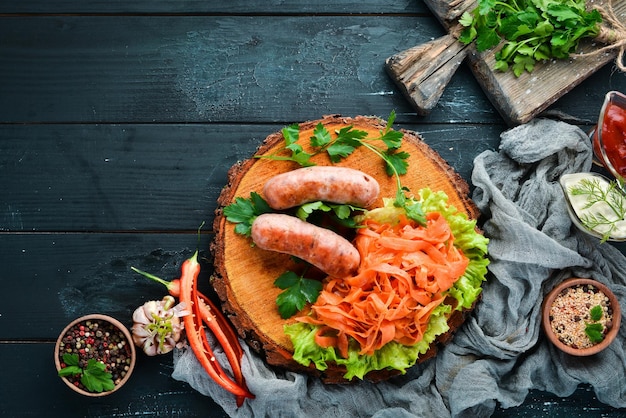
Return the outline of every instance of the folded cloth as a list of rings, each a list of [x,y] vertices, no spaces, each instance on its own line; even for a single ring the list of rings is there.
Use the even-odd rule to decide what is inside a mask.
[[[491,262],[481,301],[451,342],[434,358],[412,368],[404,375],[376,384],[362,382],[352,385],[325,385],[315,378],[291,372],[271,369],[245,345],[243,372],[250,390],[257,396],[238,408],[233,397],[211,381],[203,371],[191,351],[178,351],[175,356],[173,378],[186,382],[200,392],[211,397],[232,417],[446,417],[482,417],[491,415],[498,404],[505,408],[521,404],[531,388],[546,391],[562,396],[570,396],[581,382],[591,385],[600,401],[615,407],[626,407],[624,332],[620,331],[617,341],[606,350],[592,358],[574,358],[557,351],[541,334],[541,302],[544,294],[566,277],[591,277],[610,286],[622,304],[626,306],[626,257],[610,243],[600,244],[598,240],[579,231],[571,224],[558,180],[565,173],[588,171],[591,166],[591,150],[589,138],[578,127],[546,119],[537,119],[502,133],[499,151],[486,151],[476,157],[472,176],[473,198],[483,215],[481,226],[489,240],[489,255]],[[227,363],[218,346],[215,353],[222,365]]]

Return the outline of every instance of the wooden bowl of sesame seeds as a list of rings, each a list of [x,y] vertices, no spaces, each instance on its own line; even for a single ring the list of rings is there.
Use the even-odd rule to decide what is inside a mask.
[[[544,299],[542,310],[543,315],[542,322],[545,334],[552,343],[563,352],[576,356],[589,356],[597,353],[609,346],[618,334],[621,320],[621,310],[617,299],[611,290],[603,284],[591,279],[574,278],[566,280],[554,288]]]

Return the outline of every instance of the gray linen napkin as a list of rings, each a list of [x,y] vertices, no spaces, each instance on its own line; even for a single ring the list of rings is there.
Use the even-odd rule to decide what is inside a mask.
[[[473,198],[484,216],[483,230],[490,239],[489,250],[491,262],[481,302],[451,342],[433,359],[412,368],[406,375],[378,384],[363,382],[347,386],[324,385],[317,379],[295,373],[271,369],[245,346],[244,373],[250,389],[257,397],[237,409],[233,397],[214,384],[205,374],[190,351],[180,351],[175,354],[173,378],[187,382],[199,392],[212,397],[232,417],[423,417],[480,417],[492,415],[498,402],[505,408],[521,404],[531,388],[548,391],[560,396],[570,396],[580,383],[590,383],[600,401],[616,407],[626,407],[626,357],[624,351],[625,331],[621,331],[618,339],[608,350],[592,358],[574,358],[557,351],[543,337],[540,326],[542,297],[558,282],[570,276],[591,277],[609,285],[619,298],[622,306],[626,306],[626,258],[609,243],[602,244],[571,226],[558,180],[563,173],[589,171],[591,164],[590,143],[584,132],[574,126],[546,119],[538,119],[502,133],[499,152],[485,151],[476,158],[472,179],[475,189]],[[222,364],[226,364],[223,353],[217,348],[217,355]]]

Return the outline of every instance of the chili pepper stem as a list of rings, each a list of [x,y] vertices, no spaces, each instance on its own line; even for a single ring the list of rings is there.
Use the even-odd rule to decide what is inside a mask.
[[[168,289],[169,293],[173,296],[178,297],[180,292],[180,280],[178,279],[170,281],[167,281],[147,272],[141,270],[131,266],[131,270],[135,272],[144,276],[145,277],[163,285]]]
[[[164,285],[164,286],[168,287],[172,284],[169,282],[149,273],[136,268],[131,266],[131,270],[148,278],[159,283]]]

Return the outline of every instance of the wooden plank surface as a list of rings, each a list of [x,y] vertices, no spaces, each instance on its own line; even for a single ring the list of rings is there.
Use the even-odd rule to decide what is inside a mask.
[[[56,333],[80,311],[96,309],[124,317],[141,301],[162,296],[162,289],[127,271],[133,263],[165,278],[176,277],[181,260],[195,248],[198,223],[211,219],[228,166],[252,153],[263,138],[286,124],[319,118],[326,114],[387,116],[393,108],[398,114],[397,125],[417,132],[469,182],[474,157],[485,149],[497,149],[500,133],[506,126],[467,66],[460,66],[431,115],[419,118],[384,71],[384,59],[390,55],[443,34],[443,28],[421,0],[311,1],[286,0],[213,2],[185,0],[87,2],[27,0],[0,4],[0,259],[5,299],[0,311],[0,356],[6,361],[0,381],[0,416],[226,416],[210,399],[171,378],[171,358],[142,359],[128,389],[109,398],[92,401],[73,396],[54,375],[51,350]],[[606,90],[626,90],[626,77],[606,65],[549,108],[588,129],[594,122]],[[565,400],[535,390],[520,408],[496,409],[496,416],[582,416],[592,411],[607,417],[622,413],[600,403],[585,386]],[[213,232],[204,228],[200,245],[206,251]],[[210,263],[204,259],[203,285],[207,285]]]
[[[237,162],[249,158],[267,135],[281,129],[283,125],[192,124],[52,125],[12,125],[0,125],[0,172],[4,193],[0,193],[0,231],[52,232],[65,231],[169,231],[180,230],[195,231],[203,220],[210,229],[219,193],[226,183],[228,169]],[[486,128],[469,125],[460,126],[442,125],[396,125],[422,134],[425,142],[442,155],[467,182],[471,178],[472,160],[464,158],[461,150],[470,141],[476,151],[496,148],[498,136],[504,125],[493,125]]]
[[[0,358],[26,366],[22,369],[33,373],[0,374],[0,388],[3,400],[0,404],[0,416],[20,418],[65,417],[87,417],[114,418],[140,416],[193,418],[198,417],[226,418],[227,416],[211,398],[202,395],[186,384],[174,380],[168,376],[172,371],[171,356],[149,358],[145,355],[137,365],[130,383],[122,390],[113,395],[114,399],[101,398],[97,399],[82,397],[71,392],[56,375],[56,371],[52,362],[54,346],[53,342],[39,342],[20,344],[0,344]],[[13,400],[24,400],[19,402]]]
[[[195,231],[191,233],[168,234],[164,233],[40,233],[2,234],[0,241],[0,261],[3,266],[3,284],[6,294],[16,296],[5,299],[1,312],[0,342],[15,340],[22,341],[53,340],[70,320],[89,313],[104,313],[112,315],[125,324],[132,325],[132,312],[147,300],[160,300],[167,293],[165,288],[131,271],[131,266],[150,272],[168,281],[180,276],[180,264],[195,251],[198,240]],[[212,234],[204,233],[199,245],[203,270],[198,282],[202,289],[211,295],[209,277],[212,270],[208,249]],[[21,280],[8,280],[8,272]]]
[[[0,17],[0,108],[3,123],[23,123],[236,122],[289,122],[310,120],[329,113],[386,115],[395,108],[399,122],[451,123],[499,123],[501,119],[469,69],[464,65],[456,72],[430,116],[417,118],[414,110],[385,72],[383,60],[390,55],[443,34],[442,26],[432,18],[376,16],[322,17],[317,16],[260,18],[240,16],[212,17],[132,16],[109,17],[43,16],[28,17],[31,29],[26,33],[19,17]],[[607,67],[579,95],[574,91],[553,107],[587,120],[597,116],[604,92],[616,85],[623,76]],[[599,105],[581,107],[576,97]],[[351,42],[349,49],[342,42]]]
[[[54,376],[55,370],[49,367],[54,345],[50,343],[31,343],[29,344],[0,344],[0,358],[9,359],[21,364],[28,364],[32,370],[37,370],[37,374],[21,373],[13,375],[0,374],[0,386],[4,400],[0,405],[0,416],[11,417],[37,418],[54,416],[71,417],[129,417],[140,416],[193,418],[198,417],[224,418],[229,417],[210,398],[202,395],[184,383],[177,382],[167,376],[171,371],[170,357],[145,358],[138,364],[132,381],[133,385],[116,394],[114,402],[104,399],[94,400],[74,395],[68,392],[64,384]],[[588,418],[593,417],[620,417],[619,413],[597,400],[586,386],[582,386],[569,398],[558,398],[542,392],[537,392],[530,395],[528,404],[522,407],[496,411],[493,418],[523,418],[546,417]],[[30,402],[26,408],[24,404],[5,400],[23,398],[23,390],[27,387],[38,395],[30,395],[35,402]],[[580,405],[584,399],[584,410]]]
[[[270,0],[255,2],[244,0],[221,1],[189,0],[170,1],[166,0],[139,0],[131,2],[116,0],[112,1],[96,0],[85,2],[77,2],[73,0],[57,0],[53,2],[44,0],[24,0],[17,2],[1,2],[0,7],[0,13],[48,13],[52,14],[67,13],[121,13],[125,14],[138,13],[174,13],[195,14],[199,13],[216,14],[270,14],[274,15],[287,14],[361,14],[422,13],[428,10],[422,2],[410,0],[368,0],[362,1],[346,0],[321,1],[317,0],[304,2],[297,0]]]
[[[116,17],[113,32],[109,17],[37,17],[30,18],[33,29],[25,37],[21,20],[14,18],[0,17],[1,36],[0,41],[0,107],[5,122],[178,122],[295,121],[313,119],[328,113],[350,114],[357,108],[364,114],[388,114],[392,108],[399,114],[412,111],[403,97],[395,93],[393,83],[384,71],[383,56],[409,39],[413,42],[443,33],[441,27],[429,18],[374,16],[296,16],[276,17],[232,16],[184,17],[158,16]],[[470,100],[491,107],[468,71],[462,93]],[[491,111],[479,115],[485,123],[498,121]],[[416,24],[421,27],[420,34],[412,33]],[[344,100],[344,92],[352,92],[350,100]]]

